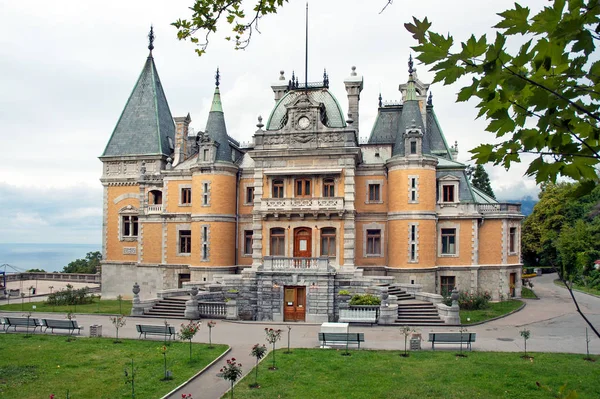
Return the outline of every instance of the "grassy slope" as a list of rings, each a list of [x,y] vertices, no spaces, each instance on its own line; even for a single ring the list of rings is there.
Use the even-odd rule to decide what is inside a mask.
[[[57,397],[65,397],[68,389],[72,398],[131,398],[131,384],[125,384],[124,370],[131,367],[131,359],[134,358],[136,398],[159,398],[182,383],[204,367],[226,350],[226,345],[217,345],[212,349],[208,349],[206,344],[194,344],[192,354],[194,359],[193,363],[189,363],[189,344],[185,342],[174,342],[167,347],[167,368],[173,372],[174,379],[169,381],[160,381],[164,374],[163,356],[160,351],[162,341],[138,340],[124,340],[119,344],[114,344],[113,339],[103,338],[78,338],[68,342],[66,336],[36,335],[26,338],[24,334],[2,334],[0,345],[0,398],[48,398],[53,392]]]
[[[341,350],[295,349],[292,354],[277,353],[277,371],[266,369],[271,365],[270,356],[260,364],[258,378],[261,389],[250,389],[248,385],[254,382],[254,372],[250,374],[235,387],[235,398],[309,398],[313,399],[352,398],[512,398],[550,398],[554,396],[536,386],[536,380],[556,391],[567,382],[567,389],[576,389],[580,398],[600,398],[600,362],[593,363],[582,360],[583,355],[534,353],[532,362],[521,359],[521,353],[468,352],[467,358],[457,358],[454,351],[426,351],[412,352],[409,358],[401,358],[398,351],[352,351],[352,356],[344,357]]]
[[[589,293],[595,295],[600,296],[600,290],[595,289],[588,287],[575,284],[574,284],[572,288],[577,291],[583,291],[581,292]],[[556,279],[555,281],[554,279],[554,284],[561,287],[566,289],[563,283],[558,279]]]
[[[471,324],[483,321],[509,313],[517,309],[522,305],[522,301],[516,300],[506,301],[493,303],[489,303],[489,307],[481,310],[461,310],[460,312],[461,324]],[[466,320],[470,318],[470,322]]]
[[[93,303],[89,304],[73,306],[54,306],[48,305],[44,302],[29,302],[26,300],[22,303],[21,299],[17,299],[13,304],[0,306],[0,310],[9,311],[21,311],[44,312],[58,312],[65,313],[69,312],[78,313],[90,313],[113,314],[125,314],[127,315],[131,313],[131,301],[122,300],[120,306],[118,300],[100,300],[99,302],[95,299]],[[36,309],[31,308],[35,305]]]

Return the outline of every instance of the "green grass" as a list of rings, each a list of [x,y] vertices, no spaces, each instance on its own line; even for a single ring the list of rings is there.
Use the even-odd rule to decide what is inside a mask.
[[[254,372],[249,373],[235,388],[235,398],[308,398],[312,399],[353,398],[437,398],[550,398],[557,397],[535,386],[537,381],[557,392],[558,388],[567,383],[567,390],[575,389],[580,398],[600,398],[600,362],[588,362],[583,360],[583,355],[533,353],[533,362],[521,359],[522,353],[467,352],[468,358],[459,358],[455,356],[456,351],[424,351],[412,352],[408,358],[399,357],[400,351],[385,351],[355,350],[347,357],[341,356],[342,350],[304,349],[294,349],[291,354],[284,354],[282,350],[277,351],[276,362],[278,369],[273,371],[267,369],[271,364],[270,354],[259,366],[258,381],[261,389],[250,389],[248,385],[254,382]]]
[[[576,284],[573,284],[573,290],[579,291],[595,295],[600,296],[600,290],[580,285]],[[564,284],[558,279],[556,279],[555,281],[554,279],[554,284],[563,288],[565,288]]]
[[[536,294],[531,289],[524,287],[522,287],[521,290],[521,297],[527,299],[536,299],[538,298]]]
[[[131,359],[134,359],[135,381],[135,393],[137,398],[159,398],[181,384],[207,365],[226,350],[227,345],[214,345],[214,349],[208,349],[206,344],[194,344],[192,354],[194,361],[189,363],[189,344],[185,342],[175,342],[167,346],[167,367],[173,374],[173,380],[161,381],[164,375],[164,365],[163,356],[159,349],[162,345],[162,341],[139,340],[122,340],[122,343],[114,344],[112,338],[88,338],[80,337],[67,342],[67,336],[35,335],[25,338],[25,334],[11,334],[2,334],[0,341],[0,398],[17,398],[30,399],[47,398],[53,393],[59,398],[65,398],[68,389],[71,398],[131,398],[131,385],[125,383],[124,369],[131,373]]]
[[[22,303],[21,299],[17,299],[9,305],[0,306],[0,310],[7,311],[21,311],[44,312],[55,312],[66,313],[68,312],[79,313],[123,314],[127,315],[131,313],[132,302],[129,300],[122,300],[120,305],[118,300],[100,300],[94,299],[94,303],[72,306],[74,305],[55,306],[49,305],[44,302],[29,302],[26,300]],[[36,305],[35,309],[31,308]]]
[[[471,324],[484,321],[507,314],[517,309],[522,305],[522,301],[516,300],[508,300],[510,301],[495,302],[495,303],[489,302],[488,308],[480,310],[460,310],[461,324]],[[467,319],[471,319],[468,322]]]

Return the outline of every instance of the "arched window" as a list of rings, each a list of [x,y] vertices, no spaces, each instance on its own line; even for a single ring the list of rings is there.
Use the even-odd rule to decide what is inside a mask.
[[[159,190],[151,190],[148,195],[148,201],[149,205],[158,205],[162,204],[162,192]]]
[[[321,256],[336,257],[336,228],[321,228]]]
[[[285,230],[282,228],[272,228],[270,234],[270,254],[273,256],[285,256]]]

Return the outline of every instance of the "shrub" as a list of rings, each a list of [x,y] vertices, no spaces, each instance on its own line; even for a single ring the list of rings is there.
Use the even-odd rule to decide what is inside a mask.
[[[338,294],[341,295],[350,295],[350,292],[348,290],[344,289],[340,290]]]
[[[487,308],[488,304],[491,299],[491,295],[487,291],[482,293],[478,292],[473,294],[464,291],[460,291],[458,300],[459,308],[463,310],[478,310]],[[446,305],[451,306],[452,301],[450,297],[445,297],[443,301]]]
[[[350,305],[375,305],[377,306],[381,304],[381,299],[373,295],[369,294],[357,294],[352,297],[350,301]]]
[[[72,285],[68,284],[66,287],[66,290],[62,290],[54,292],[48,295],[48,299],[46,301],[47,304],[60,306],[61,305],[78,305],[83,304],[92,303],[93,298],[88,295],[88,288],[86,287],[79,289],[73,289]]]

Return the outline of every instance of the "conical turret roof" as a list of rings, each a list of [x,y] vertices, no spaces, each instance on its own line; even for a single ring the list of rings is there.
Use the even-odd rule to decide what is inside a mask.
[[[205,131],[211,139],[219,144],[217,149],[216,160],[221,161],[232,162],[231,149],[229,143],[229,138],[227,131],[221,100],[219,86],[219,73],[217,69],[217,79],[211,107],[209,114]]]

